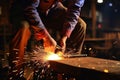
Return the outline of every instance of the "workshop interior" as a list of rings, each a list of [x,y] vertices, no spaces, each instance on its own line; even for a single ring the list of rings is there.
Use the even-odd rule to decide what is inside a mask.
[[[23,56],[24,61],[20,63],[17,67],[20,67],[20,69],[18,72],[16,68],[12,71],[11,69],[8,58],[13,58],[9,56],[9,52],[10,46],[9,46],[12,34],[11,26],[8,19],[9,15],[9,10],[11,5],[10,5],[12,0],[0,0],[0,80],[120,80],[120,0],[85,0],[83,7],[81,8],[80,17],[85,21],[86,25],[86,34],[81,53],[80,55],[76,54],[73,50],[75,49],[67,49],[70,51],[66,54],[61,56],[61,53],[59,56],[59,50],[61,50],[61,48],[59,45],[55,48],[58,50],[58,54],[55,53],[47,55],[48,53],[44,52],[42,44],[42,41],[35,41],[35,40],[31,38],[28,42],[28,44],[25,48],[24,57]],[[12,74],[15,73],[15,75]],[[45,0],[48,1],[50,0]]]

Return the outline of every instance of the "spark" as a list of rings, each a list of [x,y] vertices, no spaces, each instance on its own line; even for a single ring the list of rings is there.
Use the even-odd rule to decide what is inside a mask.
[[[47,60],[61,60],[63,58],[58,54],[57,54],[49,52],[47,56],[44,58]]]
[[[110,71],[108,69],[104,69],[104,72],[107,73]]]

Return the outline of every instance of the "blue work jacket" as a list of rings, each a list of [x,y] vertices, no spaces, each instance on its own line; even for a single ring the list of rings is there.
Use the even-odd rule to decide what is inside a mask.
[[[10,11],[10,21],[14,23],[14,21],[25,20],[27,20],[31,25],[36,26],[37,26],[44,29],[45,27],[41,19],[37,10],[38,6],[39,7],[42,0],[15,0],[12,5]],[[76,23],[77,25],[78,18],[80,15],[81,7],[83,6],[84,2],[84,0],[62,0],[62,2],[61,3],[67,7],[67,12],[66,19],[63,26],[64,27],[63,34],[69,37],[71,33],[75,27]],[[56,4],[56,3],[60,1],[58,0],[56,0],[52,5]],[[49,9],[51,7],[50,5]]]

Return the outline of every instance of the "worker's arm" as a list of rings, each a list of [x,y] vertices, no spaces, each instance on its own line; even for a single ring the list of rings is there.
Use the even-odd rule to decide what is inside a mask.
[[[64,51],[66,47],[66,42],[67,38],[69,38],[76,25],[78,21],[78,19],[80,16],[81,7],[83,6],[84,2],[84,0],[69,0],[66,5],[67,7],[66,12],[65,21],[63,25],[62,37],[60,41],[60,44]]]
[[[50,50],[48,51],[53,52],[55,48],[56,44],[56,42],[50,35],[47,31],[40,17],[38,11],[37,13],[37,8],[39,4],[39,1],[41,0],[26,0],[28,1],[24,0],[25,1],[24,4],[25,4],[24,7],[24,15],[25,17],[29,22],[32,26],[31,27],[34,33],[35,38],[36,40],[40,40],[43,39],[44,43],[44,47],[46,51]]]
[[[81,7],[83,6],[84,2],[84,0],[69,0],[67,3],[67,10],[66,14],[65,18],[66,16],[65,21],[63,27],[63,34],[62,32],[63,36],[65,36],[70,37],[71,33],[75,27],[78,21],[78,19],[80,16]]]

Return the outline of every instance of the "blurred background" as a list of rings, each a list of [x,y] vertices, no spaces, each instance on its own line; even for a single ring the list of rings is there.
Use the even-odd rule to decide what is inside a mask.
[[[81,14],[80,16],[84,19],[87,24],[86,38],[85,41],[83,49],[83,53],[88,54],[88,56],[98,57],[102,58],[118,60],[120,59],[120,24],[120,0],[85,0],[85,3],[83,7],[82,8]],[[11,34],[11,27],[8,20],[9,12],[9,11],[11,0],[0,0],[0,58],[5,57],[4,55],[8,53],[9,47],[8,48],[9,41]]]
[[[82,54],[87,54],[87,56],[101,58],[107,59],[120,61],[120,0],[85,0],[85,3],[82,9],[80,17],[87,23],[87,27],[86,36],[83,48]],[[10,4],[12,0],[0,0],[0,70],[2,69],[4,70],[0,72],[1,75],[7,75],[5,74],[4,74],[7,68],[5,67],[9,65],[8,64],[7,58],[9,54],[9,47],[8,47],[10,39],[11,39],[11,34],[12,32],[10,24],[8,20]],[[2,76],[0,75],[0,76],[1,78]]]

